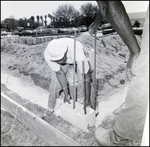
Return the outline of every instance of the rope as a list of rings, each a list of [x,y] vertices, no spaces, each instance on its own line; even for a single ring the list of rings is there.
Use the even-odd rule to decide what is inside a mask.
[[[93,82],[90,82],[93,77],[94,79],[94,76],[90,76],[92,77],[88,78],[85,80],[79,81],[75,83],[79,84],[84,82],[82,81],[88,82],[94,84]],[[52,94],[53,94],[60,91],[61,90],[57,90],[55,91],[48,94]],[[42,98],[46,96],[47,94],[45,94],[45,95],[37,97],[38,98]],[[65,89],[73,86],[67,86],[62,89]],[[102,85],[98,84],[97,80],[96,83],[99,87],[100,86]],[[7,83],[8,85],[8,80]]]
[[[18,105],[16,109],[15,115],[14,116],[14,120],[11,125],[11,127],[9,131],[3,134],[4,136],[2,137],[4,137],[12,132],[15,126],[16,121],[18,116],[19,116],[19,112],[18,114],[19,110],[18,112],[20,106],[26,105],[27,104],[32,102],[26,102],[28,103],[20,104]]]

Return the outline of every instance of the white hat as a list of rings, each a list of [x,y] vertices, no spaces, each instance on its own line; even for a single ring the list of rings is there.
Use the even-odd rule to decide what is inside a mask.
[[[50,57],[50,60],[59,60],[63,58],[65,53],[67,50],[67,45],[62,41],[64,40],[59,39],[55,39],[53,40],[48,44],[47,49],[48,52]]]

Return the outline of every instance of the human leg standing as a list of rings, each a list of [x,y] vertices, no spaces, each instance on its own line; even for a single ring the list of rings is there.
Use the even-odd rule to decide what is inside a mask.
[[[149,7],[147,11],[146,20],[144,26],[143,36],[141,46],[141,51],[139,56],[133,65],[133,70],[135,74],[135,77],[133,77],[131,82],[129,83],[128,90],[124,105],[124,108],[120,113],[117,118],[116,123],[114,127],[114,130],[106,130],[102,128],[99,127],[95,132],[95,136],[98,142],[102,145],[115,145],[120,144],[122,145],[128,143],[128,145],[134,145],[133,141],[141,141],[142,138],[147,109],[149,96],[149,44]]]
[[[148,8],[144,26],[142,42],[141,43],[141,51],[139,56],[134,65],[134,72],[135,76],[129,84],[129,89],[126,97],[125,104],[125,108],[119,115],[115,125],[114,130],[119,134],[129,139],[137,140],[141,140],[142,138],[143,131],[145,120],[148,103],[149,95],[149,48],[149,8]],[[129,119],[124,119],[127,118]]]

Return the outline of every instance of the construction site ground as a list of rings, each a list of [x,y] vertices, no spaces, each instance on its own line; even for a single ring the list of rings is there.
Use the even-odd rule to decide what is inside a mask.
[[[1,45],[1,93],[3,93],[26,108],[31,111],[50,124],[80,144],[84,146],[98,146],[94,136],[94,131],[96,127],[101,126],[107,129],[112,128],[115,124],[116,118],[119,113],[122,109],[125,98],[127,89],[126,87],[128,83],[126,76],[126,63],[129,56],[129,52],[127,47],[117,33],[114,33],[103,36],[99,35],[97,36],[96,57],[96,75],[98,87],[97,102],[97,112],[100,112],[96,118],[95,126],[88,128],[89,132],[84,132],[63,119],[59,115],[60,112],[59,107],[63,102],[63,98],[58,98],[57,103],[56,110],[54,114],[50,113],[47,109],[48,95],[48,91],[52,76],[52,72],[45,61],[43,53],[49,41],[39,44],[33,45],[29,45],[25,44],[20,41]],[[36,135],[22,123],[18,121],[16,116],[13,116],[9,113],[1,109],[1,146],[12,146],[16,145],[21,146],[48,146],[49,144],[44,140]],[[85,51],[94,48],[94,37],[92,37],[86,32],[78,36],[77,39],[79,41],[83,44]],[[79,91],[78,102],[83,104],[82,91],[81,85],[79,82],[78,87]],[[73,75],[71,70],[67,75],[68,79],[73,80]],[[17,38],[17,39],[21,40],[21,37],[15,36],[9,36],[12,40]],[[136,36],[140,45],[142,37]],[[1,38],[1,42],[8,38],[6,36],[5,38]]]

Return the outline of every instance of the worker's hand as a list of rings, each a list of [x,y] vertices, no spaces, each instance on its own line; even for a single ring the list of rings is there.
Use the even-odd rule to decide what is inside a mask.
[[[97,30],[99,25],[98,25],[94,23],[92,23],[89,27],[89,33],[92,37],[93,35],[94,34],[95,34]]]
[[[127,63],[127,68],[126,72],[127,78],[130,82],[133,76],[134,77],[135,76],[134,69],[135,62],[139,55],[139,52],[138,52],[134,54],[130,54],[130,57]]]
[[[70,104],[72,103],[70,101],[71,97],[69,94],[66,99],[66,95],[64,98],[64,102],[68,102]]]
[[[135,76],[132,70],[128,69],[126,69],[126,74],[128,82],[129,81],[131,81],[132,77]]]

